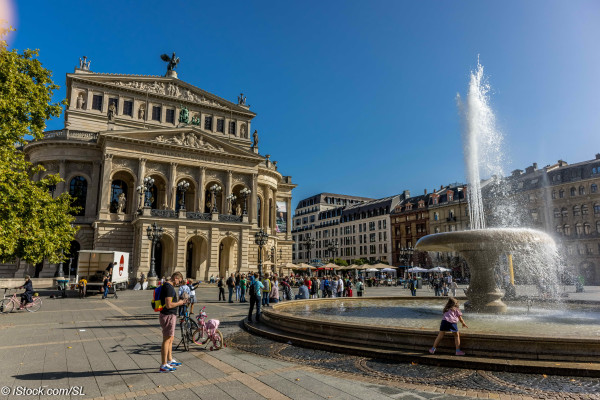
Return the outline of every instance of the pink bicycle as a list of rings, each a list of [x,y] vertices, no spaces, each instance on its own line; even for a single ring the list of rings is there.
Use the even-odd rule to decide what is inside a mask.
[[[210,339],[211,343],[210,350],[218,350],[226,346],[224,343],[222,334],[218,328],[220,321],[213,319],[206,321],[207,315],[205,312],[205,307],[203,307],[200,313],[197,317],[199,328],[192,334],[192,341],[198,345],[206,345]]]
[[[5,298],[0,301],[0,313],[9,313],[19,309],[21,309],[21,302],[20,298],[18,298],[16,292],[12,297]],[[42,305],[42,299],[36,296],[32,296],[33,302],[28,303],[22,308],[30,312],[35,312],[39,310]]]

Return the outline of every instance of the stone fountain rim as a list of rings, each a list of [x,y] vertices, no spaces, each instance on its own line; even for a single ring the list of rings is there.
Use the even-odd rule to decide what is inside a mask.
[[[596,344],[600,342],[600,339],[591,336],[575,337],[570,337],[533,336],[529,335],[505,333],[501,334],[489,333],[471,333],[465,330],[461,330],[461,337],[471,338],[475,339],[480,338],[511,341],[509,340],[536,340],[548,343],[592,343]],[[324,325],[342,328],[355,328],[357,323],[335,321],[317,320],[285,313],[283,309],[307,302],[317,302],[322,303],[339,301],[339,298],[318,299],[305,299],[288,302],[273,304],[269,310],[263,310],[264,315],[276,317],[282,317],[300,323],[317,323]],[[390,332],[410,334],[421,333],[436,334],[439,329],[400,328],[374,324],[362,324],[371,330],[375,330],[383,332]],[[382,296],[380,297],[369,297],[368,300],[382,301],[387,300],[394,300],[411,301],[415,299],[414,297],[409,298],[398,296]],[[439,299],[428,297],[416,297],[416,299],[431,302],[441,301]],[[349,297],[344,297],[343,301],[355,301],[364,300],[367,298]],[[466,301],[466,297],[456,297]]]

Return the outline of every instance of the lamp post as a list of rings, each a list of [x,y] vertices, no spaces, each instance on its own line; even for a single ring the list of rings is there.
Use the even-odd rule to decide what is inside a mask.
[[[156,244],[161,239],[163,232],[163,228],[159,226],[155,222],[150,226],[148,226],[147,231],[147,236],[150,241],[151,239],[151,260],[150,269],[148,277],[151,278],[156,278],[155,263],[155,248]]]
[[[251,194],[251,190],[247,188],[243,188],[240,192],[241,196],[242,195],[244,202],[243,215],[247,215],[247,197]]]
[[[229,194],[226,198],[228,202],[229,214],[233,214],[233,205],[235,202],[237,198],[234,194]]]
[[[151,189],[154,185],[155,180],[153,178],[149,177],[145,177],[143,181],[143,185],[145,189],[145,194],[144,207],[151,207],[152,205],[150,201],[150,191]]]
[[[61,259],[57,266],[56,273],[55,271],[54,277],[63,278],[64,278],[63,263],[62,257],[64,256],[64,252],[62,248],[60,251],[61,255]]]
[[[185,180],[183,180],[177,184],[177,190],[181,193],[181,197],[179,210],[181,210],[185,211],[185,192],[189,189],[190,183]]]
[[[308,251],[308,262],[310,263],[311,254],[311,250],[315,245],[316,240],[309,235],[308,235],[305,241],[305,246],[307,247]]]
[[[261,228],[255,235],[255,243],[259,246],[258,263],[258,269],[259,279],[262,279],[262,248],[266,245],[269,235]]]
[[[412,264],[412,262],[411,260],[414,253],[414,248],[410,247],[406,248],[401,248],[400,251],[400,255],[401,255],[404,262],[404,263],[408,264],[408,263]],[[413,265],[408,265],[411,266]]]
[[[218,213],[218,209],[216,203],[216,198],[217,194],[221,192],[222,188],[217,184],[215,184],[208,189],[211,191],[213,200],[213,207],[211,212],[214,213]]]
[[[333,259],[335,262],[335,256],[336,258],[339,247],[338,239],[335,239],[335,241],[331,241],[327,249],[329,253],[333,255]]]

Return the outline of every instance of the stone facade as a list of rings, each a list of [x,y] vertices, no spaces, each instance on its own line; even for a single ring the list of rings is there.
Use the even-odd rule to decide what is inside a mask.
[[[130,272],[135,276],[149,273],[151,246],[145,230],[155,222],[165,230],[156,248],[157,275],[162,276],[179,270],[186,276],[204,280],[210,277],[241,271],[257,270],[258,249],[253,236],[261,227],[270,235],[266,249],[275,248],[282,264],[292,261],[291,213],[277,213],[278,202],[291,211],[292,182],[290,177],[279,174],[275,161],[259,154],[257,143],[252,142],[250,133],[251,121],[256,116],[245,104],[235,104],[172,77],[102,74],[76,69],[74,74],[67,74],[67,96],[70,102],[65,112],[65,129],[46,132],[44,139],[27,144],[24,149],[29,160],[46,168],[36,179],[50,173],[57,173],[65,180],[57,186],[54,196],[69,191],[83,208],[75,223],[80,228],[69,252],[76,261],[76,251],[92,249],[130,252]],[[45,266],[34,274],[35,267],[19,263],[19,267],[3,265],[0,272],[6,277],[18,277],[27,273],[39,277],[53,276],[56,267]],[[137,191],[147,176],[155,180],[147,196]],[[177,191],[182,180],[190,183],[186,192]],[[215,184],[223,189],[214,196],[210,188]],[[242,189],[248,189],[252,192],[244,203]],[[231,194],[237,197],[235,201],[228,200]]]

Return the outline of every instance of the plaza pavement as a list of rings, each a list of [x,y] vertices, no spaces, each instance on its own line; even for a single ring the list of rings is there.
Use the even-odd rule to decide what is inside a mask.
[[[175,358],[184,364],[174,373],[158,373],[161,335],[157,314],[150,309],[151,291],[122,291],[117,299],[101,300],[99,295],[86,298],[49,299],[45,296],[42,309],[36,313],[20,312],[0,315],[0,381],[1,399],[56,398],[86,399],[90,398],[115,399],[135,398],[148,399],[304,399],[455,399],[468,397],[503,398],[564,398],[559,394],[544,396],[509,395],[505,392],[498,392],[423,384],[416,384],[344,372],[337,369],[267,357],[233,347],[212,352],[194,345],[190,352],[174,351]],[[209,318],[219,319],[224,337],[249,334],[242,331],[239,323],[247,314],[248,304],[217,302],[217,287],[203,286],[197,291],[199,300],[195,311],[206,305]],[[367,288],[367,295],[407,295],[407,290],[394,287]],[[600,390],[596,391],[598,382],[588,380],[584,397],[574,394],[571,398],[600,398]],[[587,288],[581,299],[598,297],[600,288]],[[25,389],[33,390],[42,388],[44,395],[20,396]],[[47,395],[53,391],[71,389],[71,395]],[[426,288],[419,295],[432,295]],[[11,394],[5,395],[5,390],[10,390]],[[78,390],[86,395],[77,395]]]

